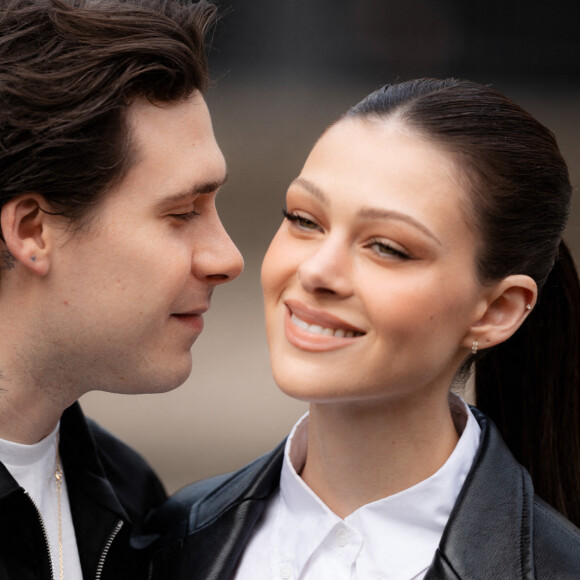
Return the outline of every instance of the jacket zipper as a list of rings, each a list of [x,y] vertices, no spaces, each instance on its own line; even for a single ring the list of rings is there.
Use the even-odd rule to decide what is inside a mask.
[[[124,522],[119,520],[110,535],[102,551],[97,568],[95,580],[100,580],[101,578],[106,558],[113,542],[123,526]],[[51,579],[54,580],[54,571],[52,561],[52,557],[50,549],[50,545],[48,535],[45,524],[37,504],[27,491],[24,491],[25,495],[29,498],[37,513],[39,521],[44,537],[48,555],[49,564],[51,572]]]
[[[99,560],[96,573],[95,580],[100,580],[105,562],[107,556],[111,546],[115,538],[123,526],[124,522],[121,520],[119,520],[109,537],[104,547]]]
[[[35,509],[37,513],[39,521],[44,537],[47,549],[48,557],[51,573],[51,579],[54,580],[54,571],[52,561],[52,555],[51,553],[49,539],[46,527],[39,508],[38,506],[30,494],[26,491],[24,491],[25,495],[29,498]]]

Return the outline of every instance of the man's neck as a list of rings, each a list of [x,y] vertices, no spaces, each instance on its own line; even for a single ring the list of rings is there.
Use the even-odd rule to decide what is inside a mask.
[[[64,409],[58,407],[42,404],[36,401],[19,401],[9,392],[2,390],[0,394],[0,438],[17,443],[26,444],[34,444],[40,441],[54,430],[61,416]]]
[[[11,373],[3,370],[0,382],[0,438],[17,443],[28,444],[37,443],[54,430],[63,412],[73,401],[66,401],[54,396],[50,389],[43,389],[42,385],[38,385],[25,380],[16,381]]]
[[[56,426],[64,410],[74,402],[77,398],[67,384],[66,377],[59,373],[59,361],[44,355],[43,342],[40,331],[36,337],[31,330],[31,324],[21,320],[15,321],[16,314],[11,315],[3,308],[0,315],[5,314],[8,325],[3,325],[0,334],[0,438],[17,443],[34,444],[46,437]]]

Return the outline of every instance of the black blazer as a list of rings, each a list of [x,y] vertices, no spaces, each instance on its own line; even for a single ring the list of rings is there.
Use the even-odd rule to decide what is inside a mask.
[[[504,579],[547,580],[580,579],[580,530],[535,495],[529,474],[512,456],[492,422],[476,409],[472,409],[482,429],[480,445],[473,465],[461,490],[425,580],[489,580]],[[279,484],[284,448],[283,441],[276,449],[233,474],[223,475],[188,486],[173,496],[150,520],[150,531],[160,535],[153,546],[150,574],[153,580],[214,580],[231,578],[251,534],[271,494]]]

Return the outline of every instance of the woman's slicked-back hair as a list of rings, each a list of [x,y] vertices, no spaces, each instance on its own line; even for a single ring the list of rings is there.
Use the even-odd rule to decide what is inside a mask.
[[[464,80],[420,79],[382,87],[347,112],[346,117],[380,120],[395,119],[415,134],[447,150],[456,162],[466,187],[466,216],[479,235],[477,267],[481,283],[492,283],[512,274],[525,274],[534,279],[539,287],[539,301],[520,329],[507,342],[468,358],[466,365],[475,363],[476,404],[494,420],[515,457],[531,472],[537,493],[580,526],[580,298],[580,286],[573,260],[562,238],[569,214],[572,190],[567,167],[552,133],[527,112],[491,87]]]
[[[143,97],[160,104],[176,102],[206,88],[209,81],[204,39],[215,20],[216,7],[204,1],[195,3],[184,0],[0,0],[0,206],[20,193],[35,192],[43,195],[54,210],[74,220],[81,219],[109,188],[122,178],[134,159],[125,113],[134,98]]]
[[[514,273],[530,275],[541,288],[547,277],[557,256],[559,243],[568,218],[571,190],[567,167],[552,133],[520,107],[492,88],[469,81],[450,79],[445,80],[421,79],[385,87],[373,93],[349,111],[348,115],[376,116],[383,117],[396,114],[408,128],[446,148],[454,155],[470,184],[469,209],[482,240],[478,261],[478,270],[482,281],[495,281]]]

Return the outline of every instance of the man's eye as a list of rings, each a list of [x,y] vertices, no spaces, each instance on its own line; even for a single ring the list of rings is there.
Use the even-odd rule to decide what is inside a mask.
[[[193,210],[191,211],[179,214],[171,214],[171,218],[172,217],[181,221],[189,221],[200,215],[197,211]]]

